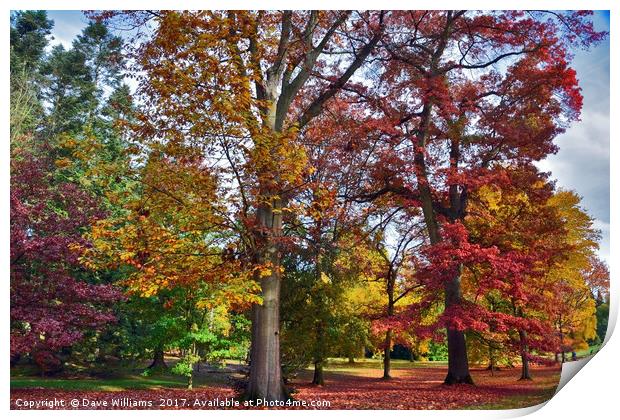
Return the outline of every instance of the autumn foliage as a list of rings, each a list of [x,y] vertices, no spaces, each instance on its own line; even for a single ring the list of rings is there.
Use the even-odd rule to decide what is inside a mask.
[[[607,35],[594,29],[589,12],[499,11],[115,11],[86,13],[91,22],[70,50],[43,51],[51,24],[40,12],[16,12],[12,26],[11,203],[11,355],[61,370],[70,356],[74,364],[153,359],[148,371],[167,368],[165,353],[178,357],[172,371],[187,378],[189,389],[202,362],[219,363],[228,358],[245,359],[248,377],[240,391],[246,400],[287,401],[292,382],[304,399],[309,387],[294,380],[299,371],[313,365],[313,385],[325,385],[324,371],[331,357],[360,358],[369,353],[382,353],[384,380],[394,380],[394,388],[367,379],[361,387],[379,401],[398,401],[408,392],[421,392],[426,403],[403,402],[402,408],[434,408],[433,395],[448,408],[489,401],[497,395],[483,385],[469,395],[463,390],[477,382],[469,367],[521,364],[521,379],[531,379],[530,365],[552,364],[567,352],[587,349],[597,338],[596,314],[608,291],[609,272],[596,255],[599,237],[576,192],[557,189],[551,174],[539,172],[535,164],[558,150],[555,138],[579,119],[583,100],[571,61],[574,49],[594,46]],[[442,379],[420,369],[418,377],[392,375],[390,361],[397,344],[418,360],[440,356],[449,363]],[[432,388],[412,384],[425,376],[446,384]],[[382,403],[352,407],[344,400],[332,408],[386,408]],[[333,394],[354,392],[343,382]],[[121,39],[110,30],[129,29]]]

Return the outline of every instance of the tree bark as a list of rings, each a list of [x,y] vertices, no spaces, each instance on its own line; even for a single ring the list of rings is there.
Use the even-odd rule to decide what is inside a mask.
[[[489,365],[486,369],[491,371],[491,376],[494,376],[494,371],[497,370],[498,370],[496,366],[495,359],[495,354],[494,354],[492,346],[489,343]]]
[[[527,334],[525,331],[521,330],[519,332],[521,350],[522,370],[520,380],[532,380],[530,374],[528,353]]]
[[[386,332],[386,337],[384,345],[384,368],[383,379],[391,379],[390,371],[391,367],[391,359],[392,335],[392,330],[390,327]],[[396,279],[396,275],[395,271],[391,265],[388,274],[387,290],[388,300],[387,315],[390,317],[394,315],[394,288]]]
[[[165,362],[164,356],[164,352],[162,347],[159,347],[154,350],[153,356],[153,360],[151,364],[148,368],[151,369],[167,369],[167,366]]]
[[[418,137],[414,159],[418,180],[418,190],[425,222],[431,246],[441,242],[441,238],[437,216],[433,203],[433,198],[428,179],[424,152],[430,124],[433,101],[426,103],[422,111],[420,131],[423,135]],[[469,371],[467,352],[464,332],[453,329],[447,327],[448,355],[448,372],[444,381],[447,385],[464,383],[473,384]],[[447,282],[444,287],[446,310],[453,305],[460,305],[462,299],[460,267],[452,280]],[[450,190],[450,206],[448,210],[451,221],[459,220],[464,214],[466,204],[463,198],[464,193],[459,193],[456,185],[451,185]],[[459,149],[459,142],[452,142],[450,153],[452,166],[458,167]]]
[[[324,348],[324,327],[322,321],[319,321],[316,326],[316,336],[315,351],[314,368],[314,372],[312,384],[317,385],[324,386],[324,380],[323,369],[325,353]]]
[[[323,361],[319,360],[314,362],[314,373],[313,377],[312,384],[322,386],[324,385],[324,378]]]
[[[467,352],[464,332],[455,329],[447,328],[448,360],[448,372],[446,377],[444,383],[448,385],[455,384],[474,384],[469,372]],[[437,244],[441,239],[438,226],[432,206],[430,191],[427,186],[420,188],[421,197],[424,216],[431,244]],[[462,297],[460,267],[458,272],[451,281],[447,282],[444,288],[445,298],[445,308],[447,309],[453,305],[460,305]]]
[[[258,271],[255,276],[261,287],[263,304],[254,304],[252,314],[252,339],[250,373],[250,377],[245,396],[247,400],[285,401],[289,397],[282,378],[280,358],[279,315],[279,303],[281,282],[279,246],[277,242],[282,230],[282,199],[273,197],[268,203],[260,206],[257,212],[261,243],[257,255],[257,263],[262,265],[269,264],[269,275],[261,275]]]
[[[384,347],[384,358],[383,362],[384,367],[384,371],[382,379],[391,379],[390,371],[391,367],[391,358],[392,334],[392,329],[387,329]]]
[[[469,370],[465,336],[464,332],[447,327],[448,351],[448,372],[446,377],[444,383],[448,385],[455,384],[474,384],[469,372]],[[460,267],[459,272],[452,281],[448,281],[445,287],[445,305],[446,309],[454,305],[460,305],[462,296],[461,293],[461,288]]]
[[[280,286],[281,281],[279,243],[282,231],[282,209],[284,205],[278,189],[278,181],[270,188],[259,187],[259,195],[263,204],[259,205],[257,211],[258,242],[256,259],[259,264],[270,263],[272,268],[271,274],[258,279],[262,289],[263,304],[253,306],[252,340],[250,378],[245,398],[253,400],[259,398],[271,401],[283,401],[290,398],[282,380],[280,360],[279,321]],[[281,34],[274,63],[266,72],[264,82],[255,81],[257,98],[266,102],[263,123],[275,136],[282,132],[287,115],[296,96],[303,87],[305,75],[313,70],[315,63],[312,59],[303,66],[292,83],[284,75],[289,69],[288,54],[291,33],[292,14],[289,10],[282,13]],[[366,45],[358,51],[353,61],[340,77],[318,96],[301,115],[297,122],[298,129],[302,128],[321,112],[326,102],[330,99],[343,87],[362,64],[382,37],[383,26]],[[336,30],[347,17],[343,17],[336,21],[312,54],[321,54],[325,46]],[[256,38],[251,38],[250,43],[250,50],[256,50]],[[307,35],[311,36],[315,26],[310,24]],[[268,173],[258,173],[259,178],[263,175],[272,176]],[[380,22],[382,23],[384,12],[380,12]],[[259,68],[261,62],[255,61]]]
[[[560,340],[560,347],[561,357],[561,361],[562,365],[566,361],[564,343],[564,336],[561,324],[560,327],[560,334],[559,332]]]

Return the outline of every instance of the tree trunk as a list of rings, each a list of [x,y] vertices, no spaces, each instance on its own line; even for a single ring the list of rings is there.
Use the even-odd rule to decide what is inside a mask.
[[[566,359],[565,355],[564,340],[563,336],[564,336],[562,328],[562,326],[560,326],[560,334],[559,332],[560,339],[560,343],[561,359],[561,363],[565,363]]]
[[[314,355],[314,372],[312,384],[322,386],[324,385],[323,365],[324,361],[327,356],[325,347],[325,322],[322,317],[324,313],[326,304],[321,290],[316,293],[315,310],[315,332]],[[315,257],[315,280],[316,284],[321,284],[322,277],[321,264],[322,255],[321,248],[320,235],[317,239],[317,247]],[[322,219],[320,216],[316,221],[317,231],[321,233],[322,225]]]
[[[495,359],[495,355],[492,347],[490,343],[489,346],[489,365],[487,369],[491,371],[491,376],[494,376],[494,372],[497,368],[496,369]]]
[[[315,361],[314,366],[314,373],[313,377],[312,384],[322,386],[324,385],[324,380],[323,361],[321,360],[319,361]]]
[[[280,358],[279,313],[281,279],[279,246],[278,242],[282,229],[282,200],[271,195],[272,199],[258,208],[257,215],[259,232],[257,236],[259,241],[257,252],[256,261],[259,265],[268,265],[268,275],[257,270],[255,276],[261,287],[263,304],[254,304],[252,314],[252,339],[250,373],[249,381],[245,396],[246,400],[284,401],[288,399],[288,395],[282,379]]]
[[[532,380],[530,374],[528,353],[527,334],[525,331],[521,330],[519,332],[521,350],[522,370],[520,380]]]
[[[464,332],[447,327],[448,351],[448,372],[446,377],[444,383],[448,385],[455,384],[474,384],[469,372],[469,370],[465,336]],[[446,309],[453,305],[457,305],[461,303],[461,289],[460,266],[458,272],[452,281],[447,282],[445,288],[445,305]]]
[[[392,333],[392,329],[387,329],[384,347],[384,359],[383,363],[384,367],[383,379],[391,379],[390,373],[391,363],[391,357]]]
[[[397,274],[391,263],[387,275],[387,285],[386,289],[388,298],[387,314],[389,318],[394,315],[394,290]],[[392,328],[387,328],[384,346],[384,368],[383,379],[391,379],[390,373],[391,363],[392,332]]]
[[[348,356],[348,363],[351,364],[355,364],[355,360],[353,356]]]
[[[324,336],[323,338],[324,330],[322,321],[319,321],[316,325],[316,337],[314,365],[314,374],[312,384],[317,385],[323,386],[324,384],[323,366],[324,362]]]
[[[164,356],[164,352],[162,347],[159,347],[154,350],[153,356],[153,360],[151,364],[148,368],[151,369],[167,369],[167,366],[165,362]]]
[[[469,384],[474,384],[469,372],[467,352],[464,332],[449,328],[447,328],[448,360],[448,372],[444,382],[447,385],[464,383]],[[425,174],[426,172],[423,153],[419,152],[415,154],[415,162],[420,174],[423,174],[419,183],[418,189],[420,196],[424,218],[431,244],[434,245],[441,241],[441,237],[437,220],[433,207],[432,194]],[[462,297],[460,271],[460,266],[458,272],[451,281],[447,282],[444,287],[446,309],[453,305],[460,305]],[[452,200],[452,207],[451,211],[455,216],[465,210],[463,208],[455,208],[457,205],[456,200]],[[431,112],[429,107],[425,112]],[[423,142],[417,145],[424,146]],[[458,204],[458,206],[464,206],[464,204]]]
[[[188,390],[192,390],[193,388],[193,374],[191,374],[188,378],[188,383],[187,388]]]
[[[19,354],[11,354],[10,359],[10,366],[11,368],[15,366],[19,361],[21,357],[21,355]]]
[[[444,383],[448,385],[457,384],[474,384],[469,372],[468,362],[464,332],[452,329],[447,329],[448,343],[448,373],[444,381]]]

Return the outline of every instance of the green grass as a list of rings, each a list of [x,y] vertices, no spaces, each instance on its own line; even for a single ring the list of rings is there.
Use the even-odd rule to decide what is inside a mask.
[[[590,346],[588,349],[584,350],[577,351],[577,357],[587,357],[595,354],[600,350],[601,346],[599,343],[598,345]]]
[[[81,376],[72,377],[41,377],[32,369],[22,367],[12,369],[10,383],[11,389],[29,388],[38,388],[95,391],[119,391],[137,389],[186,388],[186,378],[170,373],[155,374],[148,376],[144,376],[138,373],[127,372],[114,374],[107,378],[93,378]],[[368,369],[383,370],[382,359],[358,359],[352,364],[348,363],[348,359],[342,358],[331,358],[325,368],[326,372],[365,375]],[[397,370],[421,367],[441,366],[442,362],[412,362],[404,360],[392,360],[392,369]],[[205,374],[199,374],[194,376],[194,387],[224,383],[224,380],[221,375]],[[232,360],[228,363],[240,363]]]
[[[41,388],[71,390],[108,391],[120,391],[128,389],[155,389],[165,387],[172,387],[177,388],[186,386],[183,378],[161,377],[146,378],[138,376],[117,379],[93,379],[77,378],[73,379],[55,378],[25,377],[11,378],[11,389],[26,388]]]
[[[161,374],[149,376],[133,375],[128,374],[118,378],[106,378],[102,379],[94,378],[49,378],[33,376],[12,376],[10,383],[11,389],[30,388],[39,388],[73,390],[102,391],[117,391],[141,389],[184,388],[187,386],[186,378],[171,374]],[[197,375],[194,379],[194,386],[197,387],[222,383],[222,379],[217,377],[204,375]]]
[[[518,395],[504,398],[496,402],[478,405],[474,405],[463,407],[463,409],[470,410],[496,410],[519,409],[534,406],[550,400],[554,396],[555,389],[547,390],[549,391],[530,395]]]
[[[346,372],[350,373],[361,370],[368,369],[383,369],[383,361],[380,359],[356,359],[355,363],[349,363],[348,359],[340,358],[330,358],[325,369],[326,371],[335,372]],[[434,367],[446,365],[446,362],[439,361],[437,362],[431,362],[427,361],[423,362],[413,362],[405,360],[395,359],[391,359],[391,369],[397,370],[404,369],[408,369],[426,367]],[[309,369],[313,368],[311,365]]]

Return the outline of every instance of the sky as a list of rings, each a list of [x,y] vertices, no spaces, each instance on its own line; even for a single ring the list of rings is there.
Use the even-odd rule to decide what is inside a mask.
[[[573,190],[583,197],[582,205],[595,220],[595,227],[602,232],[601,247],[598,254],[610,263],[609,239],[610,235],[610,111],[610,50],[609,37],[591,51],[577,51],[572,65],[576,71],[584,100],[580,121],[574,124],[555,140],[560,148],[559,152],[539,163],[539,169],[552,172],[552,178],[557,178],[557,186]],[[596,29],[609,32],[610,26],[609,12],[597,12],[593,19]]]
[[[610,263],[610,202],[610,91],[609,87],[610,69],[609,55],[610,51],[609,37],[605,41],[587,51],[576,51],[572,66],[576,70],[584,98],[580,121],[573,124],[555,140],[561,149],[558,153],[538,163],[539,170],[551,172],[559,187],[576,191],[583,198],[582,207],[595,219],[594,226],[601,231],[602,236],[599,253],[600,257]],[[62,44],[67,48],[71,47],[72,41],[88,21],[80,11],[49,11],[47,16],[55,22],[51,45]],[[598,30],[609,31],[610,25],[609,12],[597,11],[593,17],[594,26]]]

